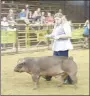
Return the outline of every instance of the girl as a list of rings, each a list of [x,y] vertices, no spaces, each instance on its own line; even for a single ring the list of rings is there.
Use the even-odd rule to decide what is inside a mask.
[[[72,44],[70,40],[71,36],[71,29],[70,25],[65,16],[61,17],[63,18],[59,18],[59,25],[53,29],[53,32],[51,34],[44,36],[48,38],[49,37],[53,38],[54,40],[52,48],[53,52],[53,55],[56,56],[67,56],[68,58],[68,53],[70,49],[74,49],[73,48]],[[69,76],[67,77],[68,83],[72,83],[72,82]],[[49,76],[46,76],[46,81],[47,79],[50,80],[51,80],[51,76],[50,79]]]

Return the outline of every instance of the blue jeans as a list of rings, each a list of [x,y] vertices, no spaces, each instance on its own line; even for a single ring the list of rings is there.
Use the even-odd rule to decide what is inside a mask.
[[[54,51],[53,54],[55,56],[67,56],[68,58],[68,50],[64,51]]]

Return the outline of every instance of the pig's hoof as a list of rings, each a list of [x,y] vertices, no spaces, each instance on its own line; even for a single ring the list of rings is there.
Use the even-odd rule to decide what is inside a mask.
[[[38,87],[34,87],[33,90],[36,90],[37,88]]]

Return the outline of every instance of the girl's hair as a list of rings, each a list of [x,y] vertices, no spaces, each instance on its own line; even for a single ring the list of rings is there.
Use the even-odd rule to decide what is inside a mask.
[[[89,25],[89,20],[86,20],[84,27],[85,25],[86,27],[88,23]]]
[[[65,15],[64,14],[61,19],[63,24],[65,21],[66,23],[67,19]]]
[[[85,24],[86,22],[86,24],[89,23],[89,20],[86,20]]]

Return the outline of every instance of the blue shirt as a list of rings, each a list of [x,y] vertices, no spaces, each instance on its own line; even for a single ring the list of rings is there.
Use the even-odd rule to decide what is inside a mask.
[[[19,17],[26,17],[26,13],[24,12],[20,12],[19,15]]]
[[[85,26],[84,29],[84,33],[82,34],[89,35],[89,31],[88,26]]]

